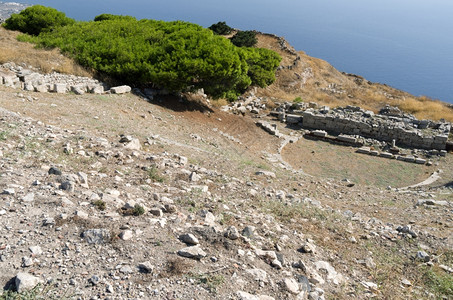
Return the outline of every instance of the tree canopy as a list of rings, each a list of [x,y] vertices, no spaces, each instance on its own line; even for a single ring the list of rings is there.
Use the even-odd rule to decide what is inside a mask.
[[[256,32],[252,31],[239,31],[232,37],[230,39],[233,44],[238,47],[254,47],[257,43],[258,41],[256,36]]]
[[[227,35],[233,32],[233,28],[232,28],[226,24],[226,22],[222,21],[224,22],[219,22],[211,25],[209,28],[211,30],[216,34],[221,35]]]
[[[41,32],[50,30],[53,28],[74,24],[75,20],[67,17],[64,13],[52,8],[39,5],[35,5],[25,9],[18,14],[14,14],[9,18],[5,22],[3,25],[6,29],[19,31],[33,35],[39,35]]]
[[[20,36],[22,40],[31,41],[44,48],[60,48],[62,52],[74,58],[82,65],[93,69],[134,86],[143,85],[151,85],[173,91],[180,91],[203,88],[210,96],[232,98],[243,92],[251,85],[265,86],[275,81],[275,71],[281,59],[275,52],[265,49],[236,47],[227,39],[214,33],[210,30],[195,24],[180,21],[168,22],[144,19],[138,20],[132,17],[104,14],[97,17],[92,22],[77,22],[61,26],[53,26],[51,30],[42,31],[38,36]]]

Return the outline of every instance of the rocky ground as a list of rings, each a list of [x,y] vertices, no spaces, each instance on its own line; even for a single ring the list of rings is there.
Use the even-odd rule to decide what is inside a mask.
[[[369,105],[373,109],[388,101],[399,101],[409,95],[386,86],[371,83],[359,76],[340,73],[325,62],[295,51],[284,39],[260,33],[259,45],[278,51],[283,57],[276,84],[255,91],[263,100],[255,112],[239,107],[237,114],[217,109],[202,95],[172,96],[133,94],[84,94],[75,89],[68,94],[40,93],[0,85],[0,293],[0,299],[380,299],[452,299],[453,293],[452,175],[453,161],[450,154],[432,159],[432,165],[425,166],[356,154],[355,149],[302,138],[301,132],[266,116],[279,99],[292,100],[297,96],[333,106],[338,101]],[[5,62],[15,61],[15,65],[49,73],[58,65],[74,71],[74,62],[62,62],[63,56],[14,41],[14,35],[2,30],[0,41]],[[406,188],[429,177],[428,185]]]
[[[437,167],[444,170],[441,179],[430,185],[413,189],[389,189],[321,176],[311,176],[285,162],[279,154],[286,137],[272,136],[254,124],[255,118],[222,112],[196,97],[190,101],[171,97],[150,102],[133,95],[62,95],[21,91],[0,86],[0,194],[0,280],[3,296],[10,295],[9,288],[24,291],[40,283],[32,292],[45,298],[94,299],[366,299],[431,299],[452,297],[451,274],[453,265],[452,212],[449,168],[451,161],[449,155],[436,161]],[[287,137],[292,133],[282,128]]]

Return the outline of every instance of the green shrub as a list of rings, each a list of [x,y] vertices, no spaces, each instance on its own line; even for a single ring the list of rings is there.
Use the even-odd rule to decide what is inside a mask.
[[[296,97],[293,101],[293,103],[302,103],[303,101],[301,97],[300,96]]]
[[[135,216],[139,216],[144,214],[145,212],[144,208],[142,208],[144,207],[138,204],[135,204],[134,208],[133,209],[132,214]]]
[[[257,43],[258,41],[256,36],[256,32],[252,31],[239,31],[232,37],[230,39],[233,44],[238,47],[254,47]]]
[[[108,14],[103,14],[96,16],[94,19],[94,21],[98,22],[100,21],[113,20],[121,20],[119,19],[126,20],[136,20],[136,18],[131,16],[127,16]]]
[[[219,22],[215,24],[213,24],[208,28],[211,30],[216,34],[221,35],[226,35],[230,34],[233,30],[233,28],[232,28],[225,23],[227,22]]]
[[[267,49],[261,48],[241,48],[242,52],[249,67],[248,71],[248,75],[252,81],[252,85],[261,87],[265,87],[271,84],[275,81],[275,71],[280,64],[281,58],[276,52]]]
[[[37,35],[44,31],[48,31],[55,28],[68,25],[74,24],[75,20],[67,17],[64,13],[52,8],[39,5],[35,5],[25,9],[18,14],[14,14],[4,22],[3,26],[7,29],[12,30],[16,30],[33,35]]]
[[[106,202],[102,200],[96,200],[93,204],[96,208],[102,211],[104,211],[106,208]]]
[[[162,177],[159,173],[157,168],[155,167],[151,167],[148,171],[148,177],[155,182],[159,182],[161,183],[165,181],[164,177]]]
[[[81,22],[62,27],[56,27],[51,31],[45,31],[36,37],[21,35],[19,40],[33,42],[44,48],[60,48],[62,52],[76,59],[80,64],[132,86],[151,86],[175,92],[188,91],[203,88],[207,94],[215,98],[235,98],[252,84],[263,86],[272,82],[275,78],[275,70],[281,58],[270,50],[259,49],[245,50],[233,45],[229,40],[215,34],[210,30],[195,24],[180,21],[170,22],[151,20],[137,20],[133,17],[104,14],[96,17],[97,21]]]
[[[426,268],[423,276],[424,282],[431,290],[433,292],[441,299],[441,296],[446,296],[449,300],[453,295],[453,278],[450,274],[446,274],[444,270],[437,270],[433,268]]]

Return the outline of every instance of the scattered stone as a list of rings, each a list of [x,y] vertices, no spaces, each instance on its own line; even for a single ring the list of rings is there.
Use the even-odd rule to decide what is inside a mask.
[[[152,273],[154,269],[153,265],[148,261],[141,263],[138,266],[139,271],[143,273]]]
[[[141,143],[140,143],[139,139],[135,138],[129,142],[124,144],[124,148],[127,149],[132,150],[136,150],[138,151],[142,149]]]
[[[234,226],[229,226],[226,230],[224,234],[225,237],[229,239],[234,240],[238,239],[240,236],[240,235],[236,227]]]
[[[97,275],[93,275],[88,281],[93,285],[97,285],[100,281],[100,279]]]
[[[372,282],[368,282],[362,281],[361,284],[366,288],[373,291],[377,291],[378,287],[378,285],[377,284]]]
[[[33,202],[34,200],[35,194],[33,193],[28,193],[23,197],[23,201],[26,202]]]
[[[298,251],[304,253],[315,253],[316,249],[316,247],[313,243],[306,241],[301,247]]]
[[[197,182],[201,180],[201,176],[196,173],[197,172],[192,172],[189,177],[190,181],[195,182]]]
[[[128,240],[132,239],[133,235],[133,232],[130,230],[124,230],[126,231],[122,231],[119,235],[120,238],[125,241]]]
[[[33,263],[34,263],[32,258],[28,257],[22,257],[22,267],[29,267],[33,265]]]
[[[133,268],[132,270],[131,266],[127,265],[124,265],[120,267],[119,270],[121,273],[125,274],[129,274],[133,273]]]
[[[330,281],[336,285],[340,284],[344,279],[342,275],[336,272],[336,271],[328,262],[324,261],[316,261],[315,264],[317,271],[321,270],[325,272],[327,276],[327,280]]]
[[[16,275],[15,279],[15,283],[17,292],[21,293],[32,289],[37,285],[43,281],[39,278],[34,276],[28,273],[21,272]]]
[[[253,236],[255,232],[256,228],[253,226],[248,226],[244,228],[242,232],[242,235],[246,237],[250,237],[249,238]]]
[[[412,286],[412,283],[408,280],[405,278],[404,278],[401,283],[405,286]]]
[[[266,282],[267,282],[267,275],[266,271],[263,270],[258,268],[254,268],[252,269],[246,269],[245,271],[253,277],[255,281]]]
[[[425,262],[429,262],[431,259],[431,257],[424,251],[418,251],[416,254],[416,260],[422,261]]]
[[[179,237],[180,240],[185,243],[191,245],[197,245],[199,244],[199,240],[192,234],[188,233],[190,234],[184,234]]]
[[[265,295],[255,295],[242,291],[238,291],[236,294],[239,300],[275,300],[275,298]]]
[[[299,286],[297,281],[293,278],[285,278],[282,283],[285,290],[293,294],[298,294],[299,292]]]
[[[77,210],[74,214],[77,218],[84,219],[88,219],[89,217],[88,213],[85,212],[80,210]]]
[[[198,246],[193,246],[184,248],[178,251],[177,254],[183,257],[200,260],[202,258],[206,257],[207,254],[197,245]]]
[[[149,210],[150,214],[155,215],[153,216],[161,217],[163,216],[163,212],[162,209],[154,207],[155,208],[152,208]]]
[[[449,204],[449,202],[447,201],[437,201],[433,199],[419,199],[416,204],[416,206],[424,206],[422,205],[431,206],[448,206]]]
[[[87,243],[92,244],[101,244],[109,242],[111,237],[110,232],[106,229],[90,229],[88,230],[87,230],[82,233],[82,237]]]
[[[453,274],[453,268],[449,267],[445,265],[441,265],[443,264],[439,265],[439,269],[440,268],[446,272],[451,274],[452,272]]]
[[[55,175],[62,175],[62,173],[59,169],[55,167],[51,167],[48,172],[48,174]]]
[[[4,195],[15,195],[15,189],[13,188],[6,188],[8,189],[4,189],[2,193]]]
[[[417,238],[418,236],[418,234],[414,232],[411,228],[411,225],[407,225],[405,226],[399,226],[397,227],[397,231],[403,233],[408,234],[414,238]]]
[[[211,225],[215,224],[215,217],[212,213],[207,210],[200,210],[198,213],[198,215],[202,218],[203,222],[207,224],[207,225]]]
[[[37,256],[42,254],[42,250],[41,247],[37,246],[32,246],[30,247],[29,248],[29,249],[33,256]]]
[[[122,94],[131,92],[131,87],[126,85],[121,86],[113,87],[110,89],[111,93],[116,94]]]
[[[60,188],[60,189],[70,192],[74,192],[75,188],[75,183],[72,181],[65,181],[61,183]]]
[[[82,172],[78,172],[77,174],[79,182],[82,187],[89,188],[88,183],[88,175],[86,173]]]
[[[173,213],[177,212],[177,207],[175,205],[171,204],[165,204],[164,207],[166,213]]]
[[[269,178],[276,178],[276,177],[275,173],[268,171],[258,171],[254,174],[259,176],[262,175]]]

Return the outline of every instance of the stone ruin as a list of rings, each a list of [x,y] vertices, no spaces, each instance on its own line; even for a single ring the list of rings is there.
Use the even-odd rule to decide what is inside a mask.
[[[50,74],[42,74],[31,69],[25,68],[12,63],[6,63],[0,66],[0,84],[11,87],[18,88],[28,91],[65,93],[70,91],[79,94],[89,93],[102,94],[106,89],[106,85],[93,78],[61,74],[55,72]]]
[[[99,81],[93,78],[71,75],[61,74],[56,72],[49,74],[43,74],[21,66],[18,66],[14,63],[11,62],[0,65],[0,85],[3,85],[27,91],[63,93],[71,92],[75,94],[80,95],[87,93],[98,94],[108,93],[119,94],[127,93],[131,92],[131,87],[125,85],[116,87],[109,88],[106,84]]]
[[[324,130],[333,134],[359,136],[374,139],[391,143],[398,146],[418,149],[433,150],[450,150],[451,145],[448,139],[451,128],[451,123],[442,120],[438,122],[427,120],[417,120],[414,116],[402,113],[398,108],[387,106],[382,109],[378,114],[353,106],[342,107],[331,109],[326,106],[320,108],[314,103],[284,103],[271,113],[281,121],[291,125],[297,125],[303,128],[309,129]]]

